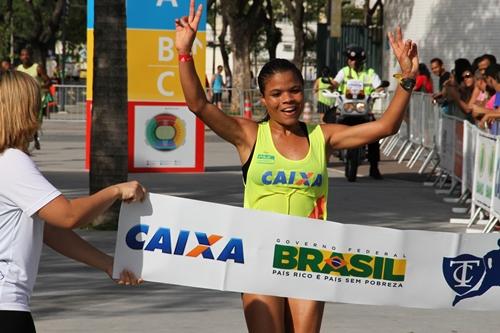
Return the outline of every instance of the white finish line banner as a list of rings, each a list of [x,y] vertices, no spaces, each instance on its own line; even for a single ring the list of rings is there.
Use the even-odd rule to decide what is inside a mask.
[[[462,234],[421,231],[404,231],[386,228],[344,224],[290,216],[150,193],[145,203],[122,204],[115,254],[114,277],[125,267],[148,281],[237,292],[244,292],[336,302],[428,308],[453,308],[484,310],[500,310],[500,234]]]

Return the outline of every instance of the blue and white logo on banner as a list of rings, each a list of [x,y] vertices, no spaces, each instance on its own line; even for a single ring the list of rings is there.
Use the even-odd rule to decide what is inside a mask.
[[[457,295],[453,302],[453,307],[462,300],[468,298],[476,297],[485,294],[492,286],[500,286],[500,249],[489,251],[483,258],[468,254],[464,254],[451,258],[447,257],[443,258],[443,274],[449,286]],[[498,244],[500,248],[500,238]]]
[[[174,30],[175,30],[175,19],[188,15],[189,11],[189,1],[185,0],[127,0],[127,28],[132,29]],[[204,8],[200,22],[198,31],[206,31],[206,0],[197,0],[195,6],[195,11],[200,3],[204,6]]]

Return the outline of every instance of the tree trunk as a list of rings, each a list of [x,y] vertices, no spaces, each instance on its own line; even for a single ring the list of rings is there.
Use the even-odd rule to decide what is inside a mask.
[[[302,70],[303,62],[305,54],[304,48],[305,42],[305,34],[303,26],[304,16],[304,9],[303,0],[283,0],[287,8],[288,14],[292,22],[294,30],[295,43],[294,48],[294,55],[293,62],[299,70]]]
[[[126,13],[125,0],[101,0],[95,2],[94,49],[93,98],[90,165],[89,181],[91,194],[113,184],[127,181],[128,171],[128,146],[127,81],[126,32]],[[119,202],[94,222],[94,225],[103,224],[117,226],[120,203]]]
[[[265,27],[266,33],[266,41],[265,45],[269,55],[269,60],[276,59],[276,52],[277,46],[281,41],[282,34],[280,30],[276,25],[276,21],[272,4],[272,0],[267,0],[265,9],[266,13]]]
[[[229,66],[229,56],[226,48],[225,39],[227,34],[227,30],[228,24],[227,20],[224,16],[223,19],[223,26],[220,35],[218,36],[219,46],[222,58],[223,59],[224,69],[226,76],[228,76],[232,79],[232,72]]]
[[[253,0],[251,4],[247,1],[221,0],[221,13],[229,23],[233,58],[233,85],[236,89],[233,92],[231,111],[238,112],[242,107],[240,100],[243,100],[241,94],[249,91],[251,87],[251,77],[250,73],[251,69],[250,55],[251,49],[250,45],[258,30],[259,26],[256,22],[261,22],[265,14],[262,7],[262,0]]]
[[[64,12],[65,4],[65,0],[59,0],[55,1],[53,10],[48,21],[44,25],[40,5],[35,5],[32,0],[27,0],[26,3],[33,16],[35,19],[36,24],[33,28],[33,32],[29,40],[34,52],[34,60],[45,67],[47,52],[51,45],[55,44],[56,34],[58,32]]]

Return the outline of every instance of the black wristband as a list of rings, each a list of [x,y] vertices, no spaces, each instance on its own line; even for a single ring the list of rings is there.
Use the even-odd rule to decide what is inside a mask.
[[[403,78],[400,80],[400,84],[403,89],[409,92],[411,92],[415,86],[416,84],[416,80],[412,78]]]

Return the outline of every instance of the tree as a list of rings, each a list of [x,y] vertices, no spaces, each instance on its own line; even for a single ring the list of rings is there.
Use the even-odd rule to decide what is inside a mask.
[[[12,56],[10,53],[10,48],[12,41],[10,40],[11,34],[13,31],[12,23],[13,11],[13,5],[12,0],[7,0],[0,8],[0,58],[6,57],[7,55]]]
[[[128,126],[127,105],[127,65],[126,42],[126,13],[125,0],[99,0],[94,3],[94,48],[93,99],[92,116],[89,185],[91,194],[113,184],[127,181],[128,171],[128,139],[127,130]],[[93,223],[113,226],[117,225],[120,203],[119,202]]]
[[[218,37],[219,45],[220,50],[223,61],[224,66],[224,70],[227,76],[232,80],[232,71],[229,65],[229,53],[227,48],[226,41],[227,29],[229,24],[227,19],[226,17],[222,17],[223,25],[221,32]]]
[[[250,2],[249,0],[221,0],[220,6],[222,15],[226,19],[230,29],[230,33],[233,59],[233,85],[241,89],[246,90],[250,89],[251,83],[251,78],[250,71],[251,65],[250,58],[252,42],[259,28],[257,22],[261,22],[264,18],[265,13],[262,4],[262,0],[254,0]],[[233,97],[232,110],[237,110],[240,98],[239,94],[239,90],[235,90]]]
[[[277,5],[272,3],[274,2],[270,0],[266,0],[265,12],[266,12],[264,27],[266,36],[265,46],[268,52],[270,60],[276,58],[276,52],[277,46],[281,41],[282,36],[281,29],[276,26],[276,18],[275,11],[273,7]]]
[[[284,3],[287,9],[289,17],[292,22],[293,26],[295,40],[294,47],[294,57],[292,61],[300,70],[302,69],[305,53],[304,48],[306,35],[304,31],[303,25],[304,21],[304,0],[283,0]]]
[[[367,27],[371,27],[374,23],[373,24],[373,19],[375,18],[377,22],[375,24],[382,26],[383,10],[383,5],[382,0],[376,0],[376,1],[370,9],[370,2],[369,0],[365,0],[364,6],[365,24]],[[377,14],[377,10],[379,10],[378,17],[374,16]]]
[[[86,16],[86,0],[54,0],[38,1],[34,0],[16,1],[8,0],[4,2],[0,2],[0,56],[9,56],[11,47],[17,51],[21,48],[27,46],[31,46],[34,52],[34,61],[44,64],[48,50],[54,51],[56,40],[60,39],[64,26],[67,33],[66,39],[73,44],[84,43],[86,37],[85,26]],[[13,35],[13,41],[10,40],[11,32]],[[15,42],[15,46],[10,44]]]

